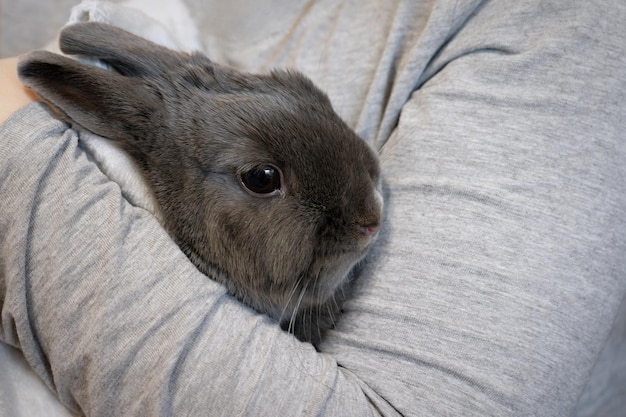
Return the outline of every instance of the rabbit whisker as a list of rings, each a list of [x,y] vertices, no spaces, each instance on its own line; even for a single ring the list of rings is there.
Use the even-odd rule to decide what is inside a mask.
[[[288,299],[286,301],[283,311],[284,313],[289,307],[294,297],[298,291],[298,290],[301,286],[302,282],[302,278],[299,278],[295,283],[290,291]],[[297,311],[297,306],[293,308],[291,308],[292,312],[292,313]]]
[[[282,322],[285,317],[289,315],[290,321],[294,314],[294,310],[289,308],[290,305],[293,298],[296,293],[298,288],[302,282],[302,278],[299,278],[294,284],[292,288],[289,292],[288,296],[285,301],[281,312],[278,318],[278,322]]]
[[[308,286],[304,286],[301,291],[289,322],[288,331],[290,333],[294,333],[295,329],[296,321],[298,314],[298,312],[302,303],[302,301],[307,291]]]

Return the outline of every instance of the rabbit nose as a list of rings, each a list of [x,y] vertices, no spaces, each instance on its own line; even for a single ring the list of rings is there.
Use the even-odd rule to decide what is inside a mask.
[[[377,190],[375,190],[374,194],[370,197],[364,206],[367,214],[357,223],[363,233],[370,236],[374,235],[379,231],[382,218],[383,203],[382,194]]]
[[[370,224],[368,225],[359,225],[360,231],[365,234],[369,236],[376,234],[378,231],[380,226],[377,224]]]
[[[367,236],[372,236],[376,234],[380,228],[381,219],[381,215],[380,210],[369,213],[369,215],[357,220],[356,225],[359,231]]]

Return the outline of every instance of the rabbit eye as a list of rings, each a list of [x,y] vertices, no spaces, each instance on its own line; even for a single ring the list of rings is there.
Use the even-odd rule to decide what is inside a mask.
[[[278,168],[272,165],[264,165],[262,166],[258,166],[248,171],[241,173],[241,181],[247,191],[253,195],[259,197],[269,197],[277,194],[281,188],[281,178],[282,174]]]

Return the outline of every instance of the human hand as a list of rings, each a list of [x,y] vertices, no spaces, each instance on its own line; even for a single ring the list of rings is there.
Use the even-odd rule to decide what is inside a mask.
[[[38,100],[37,96],[35,93],[23,86],[17,77],[16,67],[18,59],[17,57],[0,59],[0,123],[4,122],[9,116],[22,107],[30,103]]]

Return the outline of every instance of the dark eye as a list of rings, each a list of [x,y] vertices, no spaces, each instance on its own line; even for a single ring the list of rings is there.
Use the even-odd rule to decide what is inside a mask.
[[[279,169],[272,165],[261,165],[240,174],[241,181],[245,188],[253,195],[260,197],[269,197],[278,193],[281,188],[281,173]]]

